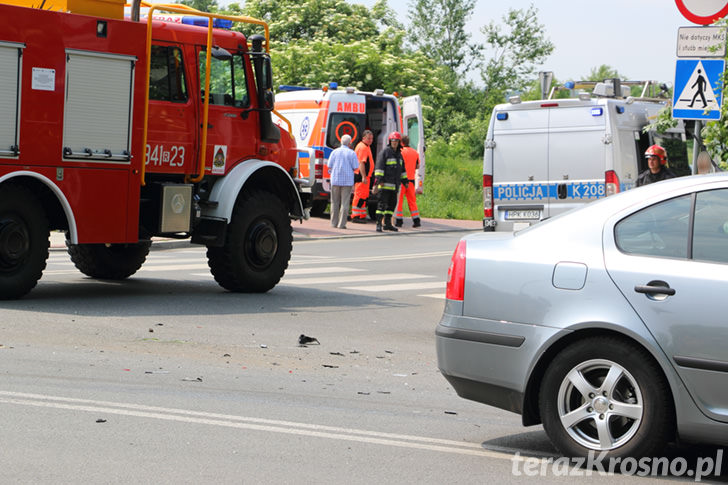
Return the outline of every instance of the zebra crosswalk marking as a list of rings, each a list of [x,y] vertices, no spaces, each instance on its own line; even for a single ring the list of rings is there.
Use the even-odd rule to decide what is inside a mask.
[[[386,292],[395,291],[416,290],[420,290],[440,288],[444,290],[445,286],[445,282],[422,282],[418,283],[405,283],[384,285],[368,286],[344,287],[342,288],[348,290],[371,292]]]
[[[407,279],[432,278],[431,276],[405,273],[395,273],[387,275],[368,274],[364,275],[345,275],[325,277],[297,278],[286,279],[285,276],[281,283],[293,285],[306,285],[329,284],[347,283],[370,282],[376,282]]]

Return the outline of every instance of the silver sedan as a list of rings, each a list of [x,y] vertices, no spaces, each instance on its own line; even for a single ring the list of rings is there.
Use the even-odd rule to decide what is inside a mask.
[[[525,426],[542,423],[552,443],[566,456],[582,456],[603,451],[607,457],[652,456],[674,439],[728,445],[728,174],[676,178],[612,196],[513,234],[484,233],[467,236],[458,243],[449,271],[445,311],[435,331],[439,369],[461,397],[519,413]]]

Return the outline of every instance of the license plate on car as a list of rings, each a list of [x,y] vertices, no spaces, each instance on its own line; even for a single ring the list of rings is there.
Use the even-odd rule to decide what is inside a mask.
[[[540,210],[509,210],[505,212],[505,219],[508,220],[533,220],[531,219],[539,220],[541,216]]]

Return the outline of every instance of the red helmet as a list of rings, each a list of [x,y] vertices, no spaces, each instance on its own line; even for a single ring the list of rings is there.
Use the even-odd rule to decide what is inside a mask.
[[[666,150],[662,147],[658,145],[652,145],[647,149],[645,153],[645,157],[656,156],[659,158],[661,165],[665,165],[667,161]]]
[[[400,133],[398,132],[393,132],[389,135],[388,139],[389,141],[396,140],[397,140],[401,141],[402,137]]]

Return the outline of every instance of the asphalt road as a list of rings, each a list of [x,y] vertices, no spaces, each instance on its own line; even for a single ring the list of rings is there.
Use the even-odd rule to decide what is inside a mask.
[[[481,483],[495,480],[499,483],[583,483],[584,475],[560,476],[551,470],[543,476],[528,476],[523,457],[556,458],[541,427],[522,428],[519,416],[460,399],[437,371],[433,331],[442,311],[446,274],[451,252],[462,233],[449,232],[378,237],[296,241],[289,271],[275,290],[263,295],[228,294],[209,275],[203,249],[183,248],[152,252],[144,268],[126,282],[105,282],[82,277],[63,251],[52,251],[47,271],[36,289],[24,300],[0,303],[0,428],[3,434],[0,456],[0,483]],[[632,483],[653,478],[594,475],[588,480],[606,483]],[[318,341],[303,347],[297,343],[301,333]]]

